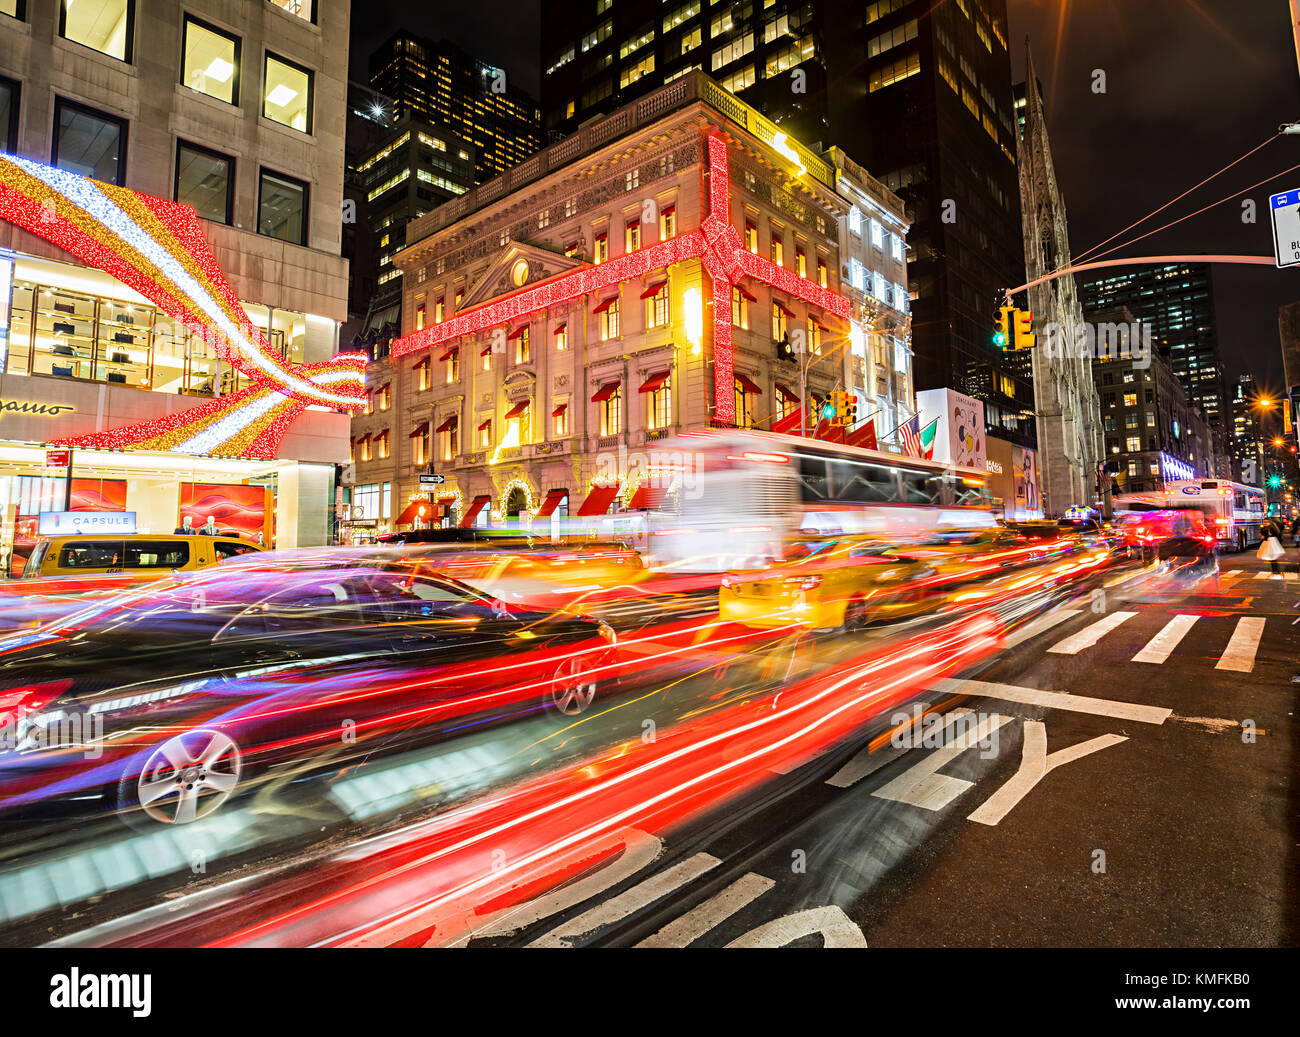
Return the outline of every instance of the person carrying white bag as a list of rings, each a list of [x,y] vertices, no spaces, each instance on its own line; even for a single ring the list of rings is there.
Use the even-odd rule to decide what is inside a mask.
[[[1281,529],[1273,519],[1266,519],[1260,524],[1261,543],[1257,553],[1259,559],[1270,563],[1273,576],[1278,579],[1282,578],[1278,561],[1285,553],[1281,541]]]

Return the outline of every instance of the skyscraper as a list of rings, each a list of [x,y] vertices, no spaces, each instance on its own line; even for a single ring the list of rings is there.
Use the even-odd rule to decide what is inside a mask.
[[[533,98],[509,82],[506,72],[470,55],[447,41],[431,41],[400,29],[370,56],[370,85],[394,101],[393,119],[408,115],[421,122],[439,124],[473,146],[475,157],[475,184],[481,184],[530,157],[543,145],[539,108]]]
[[[1168,349],[1173,368],[1187,396],[1200,406],[1217,438],[1216,453],[1221,459],[1227,456],[1229,414],[1223,369],[1208,265],[1182,263],[1095,271],[1077,279],[1085,312],[1127,306],[1138,322],[1149,325],[1155,345]]]
[[[573,15],[572,4],[543,0],[542,109],[547,129],[566,134],[592,115],[614,110],[692,68],[701,68],[807,146],[838,147],[906,201],[910,220],[908,270],[912,298],[916,389],[951,387],[983,400],[989,426],[1019,443],[1033,443],[1032,373],[1025,359],[1003,354],[992,345],[992,322],[1001,290],[1023,283],[1023,258],[1005,0],[873,0],[864,4],[839,0],[743,0],[722,5],[695,0],[660,5],[644,0],[594,0],[590,14]]]

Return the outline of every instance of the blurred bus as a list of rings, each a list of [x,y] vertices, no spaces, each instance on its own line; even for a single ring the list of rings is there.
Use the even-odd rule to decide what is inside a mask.
[[[1221,550],[1244,551],[1260,542],[1260,524],[1265,517],[1266,495],[1264,489],[1219,479],[1179,480],[1166,483],[1162,494],[1145,493],[1116,497],[1113,503],[1115,513],[1157,511],[1172,508],[1195,508],[1203,512],[1214,527],[1216,539]]]
[[[666,443],[651,458],[651,474],[672,484],[662,507],[650,517],[649,564],[689,571],[713,572],[758,567],[779,556],[791,540],[808,535],[870,535],[902,543],[922,539],[937,529],[975,530],[997,526],[989,505],[986,473],[893,454],[779,434],[741,430],[717,430],[683,434]]]

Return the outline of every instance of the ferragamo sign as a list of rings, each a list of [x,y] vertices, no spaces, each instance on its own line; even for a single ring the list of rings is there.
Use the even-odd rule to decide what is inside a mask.
[[[0,399],[0,417],[13,413],[46,416],[57,416],[65,412],[71,412],[76,410],[75,406],[68,404],[59,404],[42,401],[18,400],[10,400]]]

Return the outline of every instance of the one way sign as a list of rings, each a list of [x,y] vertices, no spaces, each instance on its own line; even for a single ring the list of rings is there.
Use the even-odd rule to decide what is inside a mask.
[[[1294,190],[1271,196],[1270,200],[1274,235],[1276,264],[1280,268],[1300,264],[1300,190]]]

